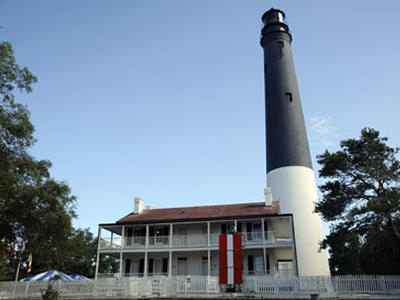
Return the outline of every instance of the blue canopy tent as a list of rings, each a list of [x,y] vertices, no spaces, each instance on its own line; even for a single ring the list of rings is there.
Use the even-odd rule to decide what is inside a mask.
[[[49,270],[49,271],[42,273],[29,277],[22,279],[22,281],[44,281],[60,279],[63,280],[73,280],[71,277],[59,271],[55,270]]]
[[[70,278],[74,280],[90,280],[90,279],[82,275],[78,274],[73,274],[68,276],[70,277]]]

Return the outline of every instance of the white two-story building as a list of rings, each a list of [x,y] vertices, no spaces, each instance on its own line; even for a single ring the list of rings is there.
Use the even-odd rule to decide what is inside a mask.
[[[190,275],[218,276],[219,264],[219,234],[225,234],[230,226],[234,225],[238,233],[242,233],[243,276],[250,276],[254,275],[289,276],[297,275],[295,241],[293,231],[292,214],[279,214],[279,202],[273,201],[269,203],[263,202],[222,205],[155,209],[151,206],[144,207],[142,198],[135,198],[134,211],[116,222],[99,225],[99,238],[96,271],[96,278],[107,276],[148,276],[163,275],[167,276]],[[101,265],[106,263],[108,258],[115,265],[113,270],[104,270]]]

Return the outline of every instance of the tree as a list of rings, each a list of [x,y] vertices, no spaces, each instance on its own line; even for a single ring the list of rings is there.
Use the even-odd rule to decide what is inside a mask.
[[[0,42],[0,49],[0,280],[13,278],[16,265],[21,255],[20,249],[22,244],[26,244],[26,252],[21,254],[27,256],[30,251],[34,254],[33,267],[37,272],[46,270],[58,262],[60,250],[64,250],[72,231],[71,220],[75,215],[74,205],[75,197],[66,183],[57,181],[50,176],[51,162],[44,160],[38,160],[30,155],[28,151],[35,142],[33,135],[34,128],[29,119],[29,112],[26,107],[15,102],[15,91],[30,93],[32,89],[32,84],[38,80],[26,67],[21,68],[17,65],[11,45],[6,42]]]
[[[340,143],[341,150],[332,153],[328,151],[316,157],[322,167],[318,175],[328,180],[320,188],[324,199],[316,205],[316,212],[320,213],[325,221],[331,222],[330,233],[322,243],[322,248],[329,248],[331,270],[333,274],[400,274],[400,162],[396,157],[400,149],[390,147],[387,143],[387,137],[381,137],[379,132],[370,128],[363,128],[360,139],[347,139]]]
[[[96,260],[97,244],[97,239],[93,238],[93,234],[87,229],[84,230],[80,229],[73,229],[68,240],[67,247],[65,250],[65,253],[61,253],[62,257],[60,259],[61,264],[60,269],[61,269],[68,274],[80,274],[89,277],[93,278],[95,274],[94,273]]]

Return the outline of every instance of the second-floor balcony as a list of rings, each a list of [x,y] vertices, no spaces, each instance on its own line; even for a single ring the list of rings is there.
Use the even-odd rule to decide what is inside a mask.
[[[100,249],[132,249],[130,250],[165,248],[171,249],[194,248],[213,248],[218,247],[220,234],[192,234],[188,235],[156,236],[140,236],[126,237],[122,240],[120,237],[112,239],[108,238],[102,238],[100,242]],[[242,244],[243,248],[249,247],[255,245],[289,243],[293,242],[291,232],[283,231],[265,231],[264,234],[261,232],[246,232],[242,233]]]

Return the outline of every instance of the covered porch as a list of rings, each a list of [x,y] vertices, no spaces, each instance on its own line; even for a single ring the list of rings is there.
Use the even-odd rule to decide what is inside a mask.
[[[161,276],[219,276],[219,254],[218,250],[202,250],[176,251],[166,250],[164,251],[146,251],[126,252],[100,253],[98,277],[138,277]],[[242,249],[243,276],[264,276],[289,277],[297,275],[296,264],[294,255],[294,251],[292,247],[282,247],[278,248],[269,248],[247,249]],[[107,264],[103,267],[101,264]]]

